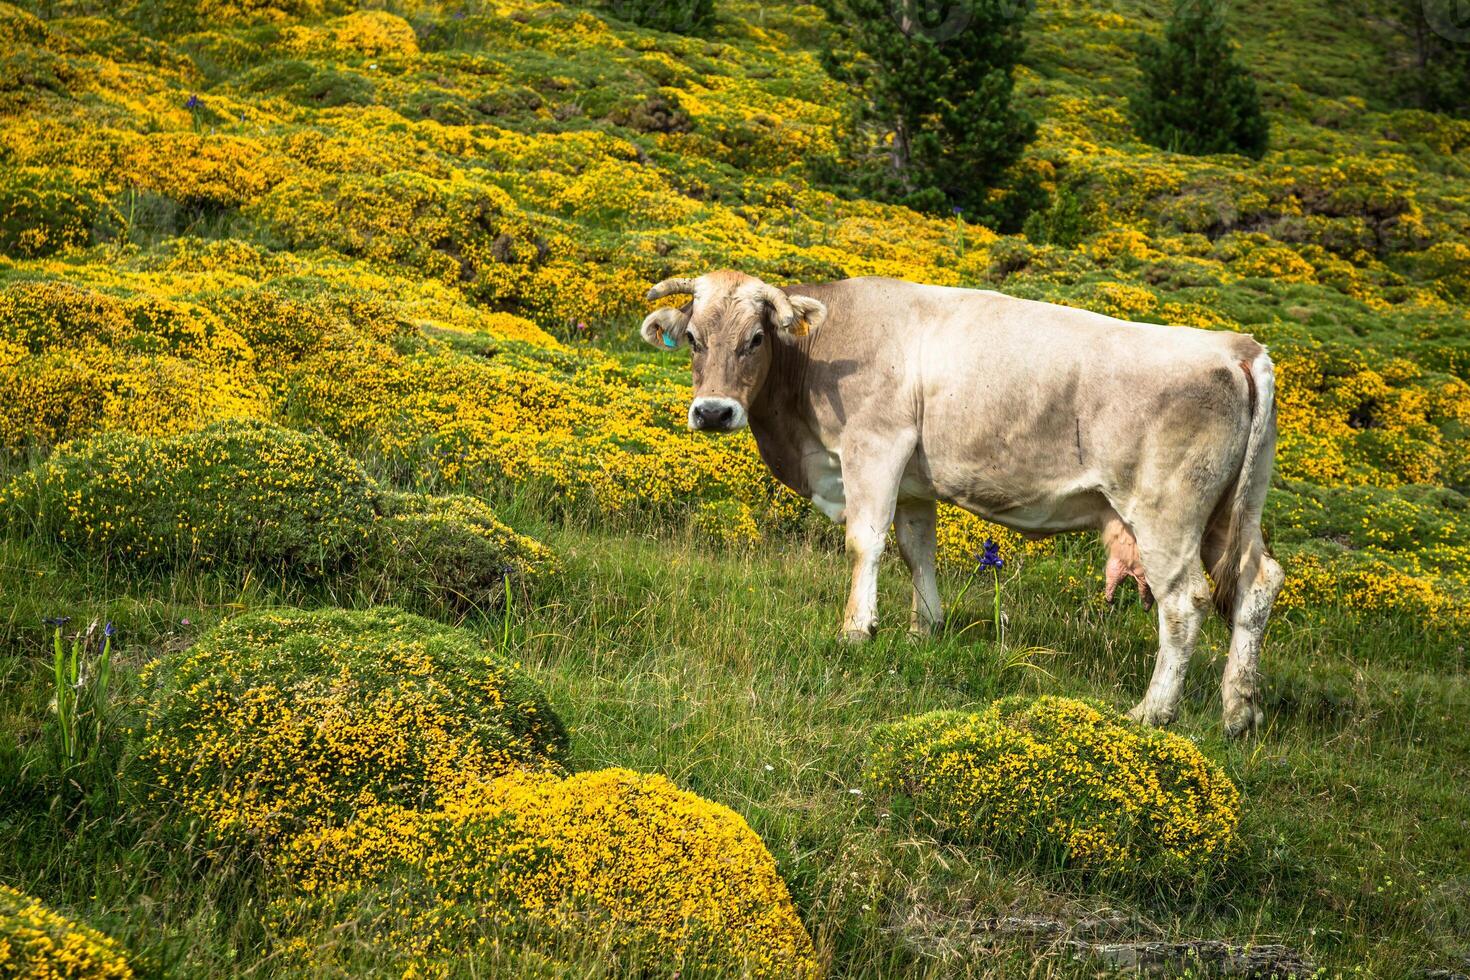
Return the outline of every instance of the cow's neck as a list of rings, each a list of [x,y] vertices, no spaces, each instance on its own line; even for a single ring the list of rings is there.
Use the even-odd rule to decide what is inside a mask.
[[[810,363],[810,341],[782,338],[772,345],[772,364],[760,393],[750,406],[749,423],[762,457],[776,478],[799,494],[810,497],[811,493],[802,457],[820,446],[807,397],[807,379]]]

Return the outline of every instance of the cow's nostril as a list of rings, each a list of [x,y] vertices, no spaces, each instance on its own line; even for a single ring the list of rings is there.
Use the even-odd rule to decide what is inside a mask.
[[[729,428],[734,418],[734,410],[730,405],[716,403],[714,404],[697,404],[694,409],[694,418],[700,428],[717,429]]]

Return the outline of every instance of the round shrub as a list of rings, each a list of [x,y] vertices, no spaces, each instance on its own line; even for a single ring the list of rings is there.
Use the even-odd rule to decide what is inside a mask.
[[[1185,737],[1133,724],[1116,713],[1079,700],[1046,696],[1000,699],[977,713],[942,711],[909,718],[879,730],[872,740],[869,779],[876,790],[910,809],[919,821],[951,839],[985,844],[1003,855],[1107,874],[1191,877],[1215,869],[1236,844],[1240,793],[1223,771]]]
[[[149,438],[113,432],[59,448],[49,460],[18,477],[0,493],[0,505],[8,506],[14,521],[29,521],[34,531],[78,552],[144,563],[171,564],[191,560],[204,564],[290,566],[294,573],[315,574],[335,567],[368,542],[375,513],[376,489],[358,465],[330,440],[258,422],[230,421],[177,437]]]
[[[519,534],[498,520],[485,502],[465,495],[437,496],[422,494],[384,493],[380,502],[382,517],[377,526],[380,550],[376,569],[389,589],[419,593],[446,607],[463,609],[500,604],[508,579],[525,582],[555,570],[551,551],[535,540]]]
[[[42,902],[5,885],[0,885],[0,977],[31,978],[35,980],[70,978],[77,980],[125,980],[134,976],[123,951],[116,941],[89,927],[78,923],[46,907]]]
[[[189,650],[164,658],[147,670],[150,693],[144,711],[143,757],[154,771],[154,795],[200,818],[218,838],[257,843],[269,849],[296,834],[338,826],[364,807],[429,805],[463,781],[524,766],[551,766],[565,749],[566,731],[542,693],[518,668],[468,634],[388,607],[365,611],[281,609],[243,615],[220,624]]]
[[[662,776],[612,769],[559,777],[551,773],[517,771],[503,777],[465,784],[433,810],[382,809],[338,830],[303,836],[295,842],[283,876],[327,911],[374,896],[385,908],[391,944],[429,961],[464,947],[485,926],[524,935],[608,936],[612,944],[640,966],[639,975],[703,969],[723,975],[812,976],[817,973],[813,947],[768,850],[742,817],[728,808],[684,791]],[[276,923],[303,914],[298,897],[278,902]]]
[[[116,211],[99,191],[90,186],[83,175],[65,170],[7,167],[0,179],[0,252],[10,256],[31,257],[43,256],[91,244],[94,229],[104,220],[115,220]]]

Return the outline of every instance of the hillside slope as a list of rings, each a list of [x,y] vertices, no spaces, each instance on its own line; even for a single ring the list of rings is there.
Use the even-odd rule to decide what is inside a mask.
[[[1288,941],[1334,970],[1396,976],[1465,958],[1469,751],[1464,727],[1470,587],[1470,122],[1382,105],[1380,26],[1315,0],[1274,0],[1230,11],[1273,125],[1273,149],[1261,160],[1171,155],[1137,141],[1125,116],[1135,35],[1162,27],[1158,6],[1120,0],[1104,9],[1040,0],[1017,93],[1041,127],[1024,160],[1054,197],[1027,237],[838,194],[818,181],[854,98],[824,75],[816,51],[825,21],[816,6],[726,2],[705,38],[642,31],[600,7],[544,2],[384,2],[365,10],[334,0],[29,0],[0,6],[0,484],[70,441],[109,431],[163,437],[245,418],[326,436],[393,491],[471,494],[566,558],[566,572],[506,614],[465,601],[428,610],[502,642],[511,635],[574,733],[572,767],[641,765],[736,809],[767,842],[825,966],[850,975],[946,974],[998,949],[993,975],[1025,975],[1035,937],[974,935],[972,921],[1016,911],[1074,918],[1122,906],[1138,934]],[[1219,623],[1205,637],[1182,726],[1220,756],[1245,793],[1247,852],[1236,876],[1187,899],[1137,884],[1113,888],[1003,867],[984,853],[902,836],[857,792],[867,733],[903,713],[960,706],[1014,691],[1088,695],[1121,705],[1144,682],[1154,641],[1152,619],[1134,604],[1103,611],[1100,549],[1076,536],[1035,544],[950,509],[941,521],[946,596],[960,596],[952,631],[925,647],[886,635],[868,652],[840,652],[831,641],[843,575],[834,532],[766,473],[747,434],[712,439],[686,432],[687,365],[636,340],[650,282],[730,265],[778,284],[870,274],[995,289],[1135,320],[1247,331],[1270,346],[1277,366],[1281,440],[1266,526],[1289,577],[1266,653],[1268,711],[1279,726],[1255,747],[1225,747],[1214,730]],[[127,676],[227,614],[277,604],[357,606],[393,599],[382,582],[305,580],[276,565],[136,571],[88,547],[111,529],[87,522],[67,548],[41,538],[27,518],[1,516],[0,768],[18,787],[0,822],[32,845],[0,860],[0,877],[111,930],[158,974],[278,968],[253,928],[243,887],[117,810],[54,805],[28,760],[48,729],[50,615],[113,616],[131,632]],[[987,536],[1007,553],[1008,646],[990,639],[972,563]],[[486,969],[557,971],[512,951]],[[898,577],[885,572],[885,622],[900,622]],[[567,961],[617,972],[592,949]],[[1043,960],[1052,975],[1078,969],[1061,955]]]

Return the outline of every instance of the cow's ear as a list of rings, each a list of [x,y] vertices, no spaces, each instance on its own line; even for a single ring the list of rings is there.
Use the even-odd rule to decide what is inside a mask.
[[[667,350],[675,349],[685,340],[689,319],[688,306],[681,308],[661,308],[648,315],[643,322],[640,331],[645,342],[655,347]]]
[[[806,336],[810,331],[819,327],[827,317],[827,309],[825,305],[814,298],[803,296],[789,296],[788,298],[794,315],[788,324],[782,326],[784,333],[798,337]]]

